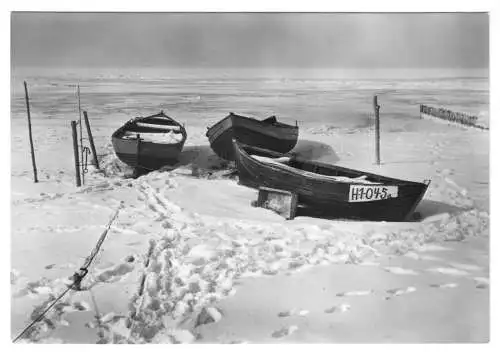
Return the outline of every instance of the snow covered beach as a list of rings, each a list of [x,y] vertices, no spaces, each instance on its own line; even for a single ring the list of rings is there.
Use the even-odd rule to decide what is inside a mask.
[[[113,212],[122,204],[122,210],[83,286],[88,290],[73,292],[23,341],[84,343],[107,342],[338,342],[351,336],[351,342],[381,342],[456,341],[462,331],[472,331],[464,341],[486,341],[488,337],[489,267],[489,132],[419,120],[418,103],[434,104],[479,115],[488,124],[488,81],[483,78],[339,78],[215,77],[212,73],[174,76],[127,74],[76,73],[72,74],[17,72],[13,73],[11,131],[12,155],[12,256],[12,337],[22,330],[39,308],[64,288],[68,277],[83,263]],[[432,179],[431,185],[418,209],[423,221],[408,223],[368,223],[299,216],[290,222],[268,211],[250,207],[258,192],[238,185],[236,180],[223,177],[224,164],[211,150],[205,135],[206,127],[232,111],[262,117],[273,115],[288,121],[299,120],[300,132],[296,151],[305,157],[410,180]],[[129,118],[163,110],[187,125],[188,137],[178,169],[157,171],[136,179],[127,178],[131,171],[115,158],[110,143],[111,133]],[[80,82],[83,109],[88,111],[103,171],[99,172],[90,166],[83,188],[75,188],[69,121],[78,119],[74,84]],[[383,336],[365,335],[364,340],[353,332],[367,313],[408,299],[429,309],[420,319],[426,324],[409,324],[413,317],[387,314],[407,323],[406,336],[390,329],[395,320],[380,318],[377,325],[387,326]],[[22,83],[23,78],[28,81],[32,106],[33,131],[40,183],[32,182]],[[388,91],[380,97],[382,129],[382,166],[374,165],[371,95]],[[474,320],[453,324],[454,303],[463,306],[463,314],[474,315]],[[437,313],[451,326],[441,333],[429,326],[440,323]],[[329,332],[330,318],[344,333]],[[144,274],[144,291],[137,295]],[[395,306],[388,306],[386,311],[398,312]],[[332,276],[332,270],[339,280],[324,279]],[[255,296],[255,286],[264,288]]]

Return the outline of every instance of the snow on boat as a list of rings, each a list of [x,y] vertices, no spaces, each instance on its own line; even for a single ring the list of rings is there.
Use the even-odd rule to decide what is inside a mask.
[[[242,143],[283,153],[288,152],[294,148],[297,142],[298,136],[298,127],[278,122],[275,115],[261,121],[259,120],[235,114],[231,112],[229,115],[214,125],[208,128],[206,135],[209,139],[211,147],[218,156],[227,160],[235,160],[232,143],[233,137]]]
[[[261,186],[295,192],[298,196],[298,203],[301,207],[317,210],[323,214],[340,218],[345,218],[369,220],[399,221],[410,220],[415,209],[423,197],[431,181],[422,183],[402,180],[309,160],[305,160],[290,154],[283,154],[243,144],[233,140],[240,184],[250,187],[257,188]]]
[[[176,163],[187,138],[187,134],[185,128],[179,123],[162,112],[146,117],[138,117],[131,120],[126,123],[112,134],[112,143],[116,154],[119,159],[128,165],[137,169],[156,170],[164,166]]]

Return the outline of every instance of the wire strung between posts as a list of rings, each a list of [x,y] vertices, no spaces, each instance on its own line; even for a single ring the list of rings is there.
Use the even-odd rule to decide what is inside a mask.
[[[101,235],[96,245],[93,249],[91,253],[86,259],[85,264],[78,270],[80,271],[74,273],[72,277],[73,281],[58,297],[19,334],[17,336],[13,341],[14,343],[18,340],[32,327],[38,322],[43,319],[49,310],[71,290],[81,291],[81,282],[88,272],[89,267],[95,258],[101,247],[112,224],[118,215],[119,212],[122,207],[121,204],[116,211],[114,215],[108,223],[105,230]]]

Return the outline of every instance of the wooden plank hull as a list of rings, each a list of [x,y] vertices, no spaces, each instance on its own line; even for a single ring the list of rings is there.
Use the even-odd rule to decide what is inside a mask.
[[[176,163],[187,138],[187,134],[183,126],[174,120],[162,113],[147,117],[131,120],[112,134],[112,142],[116,155],[121,161],[130,166],[135,168],[149,170],[155,170],[168,165],[172,165]],[[140,136],[141,133],[147,134],[162,133],[170,128],[181,135],[179,142],[175,143],[163,143],[148,141],[141,139],[126,137],[126,134],[135,133]],[[146,125],[151,123],[152,127]]]
[[[299,205],[310,208],[314,212],[323,214],[332,217],[371,220],[402,221],[409,218],[424,195],[428,187],[428,183],[421,183],[405,181],[322,163],[292,158],[288,167],[261,162],[250,155],[251,147],[241,145],[234,141],[235,154],[240,184],[254,188],[263,187],[275,188],[297,193]],[[325,175],[351,177],[366,176],[382,187],[389,188],[397,187],[398,193],[396,197],[371,201],[352,201],[352,194],[353,186],[369,188],[374,187],[355,183],[338,182],[310,175],[316,172]],[[304,176],[301,170],[306,170],[309,175]],[[269,153],[270,156],[277,157],[277,153]]]
[[[167,165],[172,165],[177,162],[183,147],[183,144],[164,145],[147,142],[141,142],[139,146],[139,153],[138,151],[137,140],[125,140],[117,138],[113,138],[112,141],[116,156],[124,163],[132,167],[142,168],[148,170],[156,170]]]
[[[262,121],[230,113],[231,114],[213,126],[209,128],[206,134],[210,141],[211,147],[218,156],[227,160],[235,160],[234,151],[232,144],[233,138],[245,144],[252,145],[278,152],[285,153],[293,149],[297,143],[298,135],[298,127],[277,122],[276,120],[264,120]]]

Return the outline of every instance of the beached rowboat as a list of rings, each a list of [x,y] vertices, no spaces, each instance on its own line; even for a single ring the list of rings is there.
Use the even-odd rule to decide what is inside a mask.
[[[128,165],[137,169],[152,170],[156,170],[164,166],[176,163],[187,138],[187,134],[184,126],[162,112],[146,117],[138,117],[131,120],[126,123],[112,134],[112,143],[116,154],[119,159]]]
[[[430,180],[423,183],[402,180],[309,160],[304,160],[291,154],[283,154],[242,144],[233,140],[240,184],[255,188],[263,186],[293,192],[298,195],[298,205],[305,207],[326,215],[341,218],[351,218],[371,220],[402,221],[411,218],[416,207],[423,197],[428,187]]]
[[[209,139],[211,147],[218,156],[227,160],[235,160],[232,142],[233,137],[242,143],[278,152],[285,153],[293,149],[297,143],[298,135],[298,127],[278,122],[275,115],[261,121],[251,118],[235,114],[231,112],[228,116],[209,128],[206,134]]]

